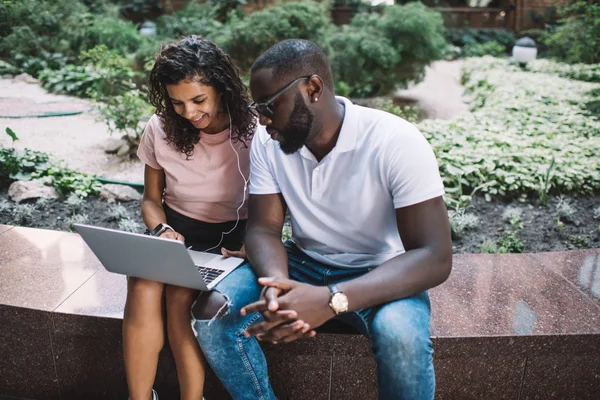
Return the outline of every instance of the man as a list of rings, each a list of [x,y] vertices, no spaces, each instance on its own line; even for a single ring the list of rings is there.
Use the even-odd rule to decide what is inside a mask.
[[[250,87],[255,102],[251,105],[259,114],[266,131],[259,131],[253,141],[251,152],[251,176],[246,248],[251,267],[245,264],[219,284],[204,309],[193,309],[198,339],[211,366],[235,399],[274,398],[268,379],[264,356],[255,338],[276,343],[313,336],[315,329],[330,319],[337,318],[359,329],[372,343],[378,368],[379,399],[433,399],[435,386],[429,325],[430,305],[426,290],[445,281],[450,273],[452,261],[450,232],[446,209],[442,198],[443,188],[434,154],[419,130],[402,119],[382,111],[356,106],[346,99],[334,95],[331,71],[326,55],[313,43],[302,40],[288,40],[275,45],[257,59],[251,69]],[[289,212],[293,231],[292,241],[284,245],[280,239],[287,209]],[[256,275],[264,289],[254,284]]]

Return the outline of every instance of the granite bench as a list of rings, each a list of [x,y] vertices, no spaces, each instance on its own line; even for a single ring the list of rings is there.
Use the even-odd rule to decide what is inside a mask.
[[[432,335],[437,382],[437,399],[597,399],[600,392],[600,249],[566,252],[513,255],[455,255],[453,273],[445,284],[432,290]],[[121,327],[126,284],[124,277],[106,272],[77,234],[0,225],[0,395],[34,399],[127,399],[122,358]],[[275,391],[281,399],[377,399],[375,367],[368,341],[359,335],[321,332],[316,338],[285,345],[264,345]],[[165,400],[178,398],[178,388],[172,356],[167,346],[162,352],[155,386]],[[208,373],[205,396],[209,399],[228,399],[227,394],[213,374]],[[330,331],[340,332],[338,327],[330,327]]]

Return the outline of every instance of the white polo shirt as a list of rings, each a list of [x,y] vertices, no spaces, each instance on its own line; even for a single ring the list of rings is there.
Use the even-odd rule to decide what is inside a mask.
[[[251,167],[250,194],[266,194],[281,193],[288,205],[292,227],[292,240],[307,255],[324,264],[345,268],[374,267],[405,251],[397,229],[395,209],[413,205],[442,195],[444,191],[435,156],[427,141],[416,127],[401,118],[385,112],[352,104],[348,99],[337,97],[338,102],[345,105],[345,114],[342,127],[335,147],[319,163],[306,146],[294,154],[286,155],[264,129],[258,129],[251,147]]]

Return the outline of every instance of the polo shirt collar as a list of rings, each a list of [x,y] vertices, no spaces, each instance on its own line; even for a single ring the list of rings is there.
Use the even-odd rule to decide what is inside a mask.
[[[337,153],[341,153],[351,151],[356,148],[357,134],[357,110],[355,110],[356,106],[349,99],[340,96],[336,96],[336,100],[341,104],[344,104],[345,108],[344,117],[339,135],[335,146],[332,152]],[[312,153],[304,146],[300,149],[299,153],[307,157],[308,153],[312,156]],[[262,141],[263,145],[272,140],[270,136],[267,133]]]
[[[343,103],[345,107],[344,117],[339,135],[337,140],[336,145],[332,151],[337,153],[341,153],[351,151],[356,148],[357,136],[357,113],[356,106],[348,99],[340,96],[336,96],[338,103]]]

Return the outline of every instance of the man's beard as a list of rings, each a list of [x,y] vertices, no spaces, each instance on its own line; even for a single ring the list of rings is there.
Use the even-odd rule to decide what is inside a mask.
[[[284,128],[279,131],[279,142],[281,150],[286,154],[292,154],[298,151],[305,143],[312,129],[314,117],[304,102],[301,94],[299,92],[294,99],[294,107],[290,119]]]

